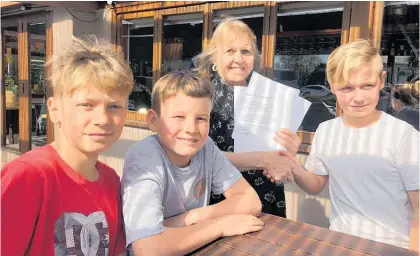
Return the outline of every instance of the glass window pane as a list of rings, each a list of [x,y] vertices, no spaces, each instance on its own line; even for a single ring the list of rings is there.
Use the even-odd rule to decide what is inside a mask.
[[[6,145],[14,148],[19,151],[19,105],[18,98],[19,94],[18,73],[18,55],[17,32],[17,27],[8,27],[4,29],[5,48],[4,57],[4,72],[6,95],[6,122],[5,126],[6,130]]]
[[[145,113],[151,106],[151,92],[152,88],[153,66],[153,32],[154,22],[153,18],[146,18],[142,19],[138,19],[126,21],[122,23],[128,26],[128,34],[122,37],[128,37],[128,46],[123,46],[128,48],[128,60],[133,73],[135,85],[133,91],[129,96],[128,105],[128,110]]]
[[[336,98],[332,93],[326,78],[325,69],[328,56],[334,49],[340,45],[343,8],[335,6],[328,7],[328,4],[324,2],[316,2],[324,4],[326,8],[309,10],[283,10],[281,3],[278,14],[277,27],[276,49],[274,59],[274,79],[286,85],[299,89],[301,96],[312,102],[312,104],[305,117],[300,127],[300,130],[314,132],[320,123],[335,117],[336,107]]]
[[[39,23],[37,24],[29,24],[29,31],[30,35],[29,39],[30,51],[30,68],[32,104],[32,124],[31,128],[32,148],[45,145],[46,143],[46,126],[47,122],[46,99],[45,76],[46,41],[46,23]]]
[[[201,13],[193,14],[177,15],[164,17],[162,55],[162,76],[172,71],[177,70],[191,69],[193,67],[192,60],[193,57],[201,52],[202,46],[203,20],[203,16]]]
[[[419,78],[419,3],[414,1],[410,2],[403,2],[391,1],[385,3],[382,34],[380,52],[384,66],[384,68],[387,73],[385,85],[381,93],[380,101],[377,108],[400,118],[402,109],[416,109],[416,113],[417,119],[412,122],[418,129],[418,91],[417,96],[407,90],[397,91],[406,97],[402,100],[395,99],[394,94],[395,85],[412,81]]]

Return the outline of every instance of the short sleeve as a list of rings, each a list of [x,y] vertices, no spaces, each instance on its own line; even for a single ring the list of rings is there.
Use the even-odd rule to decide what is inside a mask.
[[[211,156],[211,160],[213,164],[212,173],[212,192],[215,194],[221,194],[228,190],[232,186],[238,181],[239,181],[242,176],[238,169],[232,165],[232,164],[224,154],[214,143],[209,137],[208,147],[212,147],[211,148],[210,152],[212,152]]]
[[[305,168],[309,171],[315,174],[325,176],[325,175],[329,175],[329,173],[322,161],[322,159],[319,153],[319,147],[321,146],[319,141],[320,134],[323,131],[320,126],[316,132],[313,139],[310,152],[306,162],[305,164]]]
[[[126,245],[129,245],[135,241],[143,238],[161,233],[165,230],[163,223],[163,188],[155,174],[136,164],[133,164],[123,170],[122,185],[123,217],[125,225],[126,237]]]
[[[405,132],[400,143],[397,154],[397,166],[406,190],[410,191],[419,189],[419,132],[410,126],[407,132]]]
[[[1,239],[1,255],[24,255],[26,250],[30,244],[37,220],[43,202],[45,177],[31,165],[20,161],[12,161],[1,170],[1,219],[2,217],[1,230],[2,234]]]

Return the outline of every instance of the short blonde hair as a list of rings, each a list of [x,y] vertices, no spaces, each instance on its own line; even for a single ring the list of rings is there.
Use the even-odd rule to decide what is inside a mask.
[[[228,16],[224,16],[221,21],[216,28],[210,41],[208,47],[199,54],[193,58],[193,62],[195,66],[195,70],[201,75],[206,77],[210,77],[211,69],[216,56],[218,51],[218,46],[221,45],[224,40],[231,39],[237,39],[240,35],[244,35],[249,37],[251,41],[252,50],[254,51],[254,70],[260,71],[261,65],[261,57],[258,50],[256,42],[256,37],[253,31],[242,21]]]
[[[154,86],[152,92],[152,108],[157,114],[161,114],[160,113],[161,104],[166,100],[174,96],[179,92],[183,92],[187,96],[199,98],[208,98],[213,101],[214,89],[212,84],[210,80],[192,71],[184,70],[179,70],[167,74],[159,79]]]
[[[407,105],[411,105],[418,104],[419,102],[419,81],[414,81],[416,82],[412,82],[403,84],[396,84],[393,89],[392,94],[392,95],[395,99],[399,100],[405,104]]]
[[[124,59],[122,52],[113,50],[112,45],[96,38],[93,34],[83,39],[73,37],[73,42],[67,51],[60,55],[55,55],[47,65],[51,67],[52,71],[49,77],[50,85],[52,87],[54,96],[60,96],[71,95],[78,88],[85,86],[93,86],[110,95],[115,94],[128,96],[133,87],[133,76],[130,67]]]
[[[327,77],[330,86],[339,87],[346,85],[349,81],[350,73],[362,65],[371,64],[375,66],[380,77],[383,70],[382,60],[378,52],[378,49],[368,40],[361,39],[339,46],[333,51],[328,58],[326,69]]]

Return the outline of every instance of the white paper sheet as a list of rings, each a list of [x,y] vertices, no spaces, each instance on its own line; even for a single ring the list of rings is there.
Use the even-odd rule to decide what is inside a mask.
[[[279,150],[284,149],[274,141],[275,132],[282,128],[286,128],[294,132],[296,132],[311,104],[311,102],[299,96],[299,90],[274,81],[263,76],[253,71],[251,79],[247,87],[234,86],[234,91],[235,127],[232,136],[235,141],[234,148],[235,152],[245,152],[260,151]]]

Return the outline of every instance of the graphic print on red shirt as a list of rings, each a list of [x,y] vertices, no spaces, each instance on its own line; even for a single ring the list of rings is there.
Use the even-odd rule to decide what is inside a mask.
[[[5,165],[1,172],[1,185],[2,219],[1,232],[9,235],[1,237],[1,255],[103,255],[119,255],[125,251],[125,239],[122,222],[119,178],[113,169],[100,162],[96,162],[100,177],[94,182],[88,180],[73,170],[58,154],[52,146],[48,145],[33,150]]]

